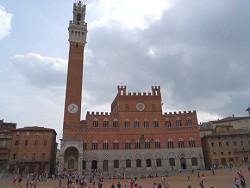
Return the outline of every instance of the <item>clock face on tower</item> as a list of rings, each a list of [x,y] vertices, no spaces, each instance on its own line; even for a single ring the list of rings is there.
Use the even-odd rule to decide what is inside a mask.
[[[138,111],[142,111],[146,108],[145,107],[144,103],[143,103],[140,102],[136,104],[136,108]]]
[[[69,104],[68,107],[68,112],[71,113],[76,113],[78,110],[78,106],[77,105],[72,103],[73,104]]]

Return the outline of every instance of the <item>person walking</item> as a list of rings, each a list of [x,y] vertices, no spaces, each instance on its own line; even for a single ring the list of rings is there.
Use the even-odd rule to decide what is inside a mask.
[[[187,174],[187,178],[189,182],[190,179],[190,174]]]
[[[200,188],[204,188],[204,181],[202,179],[199,185],[200,185]]]
[[[212,175],[215,176],[215,172],[213,166],[211,170],[212,171]]]
[[[202,179],[204,182],[205,178],[205,175],[203,171],[202,175]]]
[[[102,188],[103,186],[102,185],[102,181],[98,184],[98,188]]]
[[[117,188],[121,188],[121,183],[119,182],[118,181]]]
[[[132,179],[130,181],[130,188],[133,188],[133,185],[134,183]]]
[[[126,181],[125,186],[125,188],[129,188],[128,185],[128,181]]]
[[[151,188],[157,188],[157,184],[155,183],[153,183],[153,187]]]
[[[241,176],[240,179],[241,188],[246,188],[246,185],[244,176]]]
[[[240,188],[240,182],[238,178],[236,177],[235,176],[235,180],[234,180],[236,188]]]
[[[162,178],[162,182],[163,188],[170,188],[170,187],[167,181],[163,176]]]

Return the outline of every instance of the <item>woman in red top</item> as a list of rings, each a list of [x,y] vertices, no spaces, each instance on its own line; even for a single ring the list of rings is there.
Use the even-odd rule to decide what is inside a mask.
[[[130,183],[130,188],[133,188],[133,180],[131,178]]]

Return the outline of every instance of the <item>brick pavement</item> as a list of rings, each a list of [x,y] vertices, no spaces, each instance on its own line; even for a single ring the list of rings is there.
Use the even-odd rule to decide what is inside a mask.
[[[215,171],[216,175],[212,177],[212,173],[210,171],[206,171],[204,172],[205,176],[205,188],[210,188],[214,185],[214,188],[235,188],[234,181],[234,179],[237,175],[237,169],[233,169],[231,174],[228,169],[226,170],[217,170]],[[202,180],[197,177],[197,174],[190,174],[190,180],[188,180],[187,175],[188,174],[182,174],[180,175],[179,175],[167,177],[167,179],[170,185],[170,188],[187,188],[189,184],[190,185],[194,188],[199,188],[199,182]],[[144,188],[152,188],[152,186],[154,182],[159,183],[161,183],[161,177],[157,177],[159,178],[151,178],[143,179],[139,180],[139,184]],[[38,182],[37,188],[58,188],[58,180],[49,180],[46,182]],[[11,181],[11,179],[6,179],[2,178],[1,180],[0,178],[0,188],[18,188],[18,186],[16,185],[12,186]],[[117,184],[119,180],[122,185],[122,188],[124,188],[124,185],[126,180],[120,180],[115,179],[113,180],[104,180],[103,187],[104,188],[110,188],[112,183]],[[247,171],[247,167],[241,167],[243,168],[239,168],[243,171],[247,185],[249,185],[250,183],[250,172]],[[66,180],[64,180],[63,183],[63,187],[66,188]],[[23,188],[25,188],[25,187],[24,182],[23,184]]]

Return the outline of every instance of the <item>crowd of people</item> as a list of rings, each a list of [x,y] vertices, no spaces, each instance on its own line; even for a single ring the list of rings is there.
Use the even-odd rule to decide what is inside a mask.
[[[88,174],[62,174],[59,176],[52,176],[52,180],[59,181],[58,187],[73,188],[103,188],[104,178],[102,177],[102,173],[97,173],[95,170]],[[12,184],[12,187],[27,188],[37,188],[37,181],[46,181],[47,176],[42,174],[38,175],[32,174],[33,175],[28,175],[24,178],[22,174],[19,174],[14,176]],[[129,180],[111,179],[105,184],[105,188],[142,188],[142,184],[139,183],[146,177],[143,176],[138,178],[137,177],[129,179]],[[187,181],[187,187],[192,188],[191,184],[193,183],[194,178],[199,180],[197,186],[204,188],[206,184],[205,175],[204,171],[198,171],[194,172],[192,169],[191,173],[186,173]],[[232,183],[234,182],[235,188],[246,188],[246,184],[245,177],[243,174],[242,170],[238,169],[235,178],[231,173],[231,167],[229,170],[229,175],[232,175]],[[171,187],[168,181],[168,175],[160,178],[162,179],[154,178],[151,188],[169,188]],[[211,177],[215,176],[215,172],[213,168],[211,170]],[[250,166],[248,166],[246,171],[250,172]],[[111,186],[106,185],[111,181]],[[192,182],[189,186],[188,182]],[[158,175],[154,176],[158,178]],[[157,179],[160,182],[156,182]],[[214,188],[213,186],[209,188]],[[205,173],[208,174],[208,172]]]

